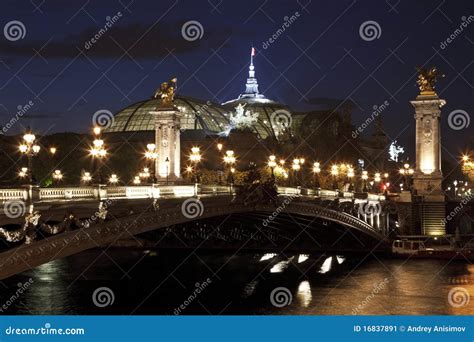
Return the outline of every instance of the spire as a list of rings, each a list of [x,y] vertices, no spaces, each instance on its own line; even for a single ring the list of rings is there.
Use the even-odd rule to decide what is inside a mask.
[[[239,96],[239,100],[241,98],[264,98],[263,94],[259,94],[258,87],[258,83],[256,78],[255,77],[255,68],[253,63],[253,59],[256,51],[254,47],[252,47],[251,50],[251,55],[249,69],[249,76],[247,79],[245,92]]]

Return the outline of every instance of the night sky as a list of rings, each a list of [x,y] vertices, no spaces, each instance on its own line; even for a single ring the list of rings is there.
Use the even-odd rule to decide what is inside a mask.
[[[473,65],[474,21],[442,49],[441,44],[473,13],[474,1],[415,1],[411,0],[371,1],[260,1],[168,1],[110,0],[104,1],[16,0],[2,1],[1,27],[16,19],[24,25],[26,31],[24,39],[12,41],[0,34],[0,126],[9,121],[19,106],[32,101],[34,105],[23,118],[8,131],[7,135],[17,134],[29,125],[39,134],[68,131],[86,132],[90,129],[92,116],[97,110],[106,109],[114,112],[135,102],[151,97],[161,82],[177,76],[180,94],[221,102],[236,98],[244,89],[251,45],[256,47],[255,65],[261,92],[267,97],[288,105],[295,110],[317,109],[329,99],[349,99],[359,106],[353,116],[353,124],[357,127],[369,116],[373,106],[389,101],[389,106],[382,114],[387,134],[410,149],[414,144],[414,111],[409,102],[418,95],[415,66],[437,66],[447,77],[438,82],[438,94],[448,102],[443,109],[442,134],[446,155],[458,156],[467,140],[473,136],[474,122],[462,130],[449,129],[447,117],[452,110],[463,109],[473,119]],[[194,41],[184,39],[181,32],[182,25],[191,20],[198,21],[203,27],[202,37]],[[362,39],[358,29],[365,21],[375,21],[380,27],[380,38],[368,41]],[[86,43],[119,11],[122,16],[87,50]],[[297,19],[264,50],[263,45],[292,15]]]

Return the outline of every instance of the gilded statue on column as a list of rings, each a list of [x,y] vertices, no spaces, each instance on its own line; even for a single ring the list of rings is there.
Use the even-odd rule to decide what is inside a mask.
[[[155,98],[161,98],[161,106],[164,107],[169,107],[173,106],[173,103],[175,94],[177,87],[177,78],[174,78],[170,80],[171,81],[161,83],[161,84],[160,88],[156,90],[154,97]]]
[[[435,89],[438,76],[444,79],[445,75],[440,73],[436,67],[432,67],[429,69],[417,67],[416,69],[419,73],[417,81],[418,86],[420,91],[420,95],[436,95]]]

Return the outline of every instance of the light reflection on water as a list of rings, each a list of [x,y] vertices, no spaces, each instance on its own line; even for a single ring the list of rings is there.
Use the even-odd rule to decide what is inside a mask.
[[[127,250],[109,250],[105,256],[101,250],[93,250],[69,258],[54,261],[4,281],[13,290],[18,282],[24,282],[31,277],[34,281],[31,287],[7,310],[7,314],[129,314],[171,314],[192,292],[196,283],[211,277],[212,282],[195,302],[191,303],[182,314],[283,314],[304,315],[399,314],[418,315],[453,314],[472,315],[474,311],[473,301],[462,307],[452,307],[448,301],[448,292],[454,287],[462,287],[474,294],[474,266],[466,262],[449,262],[445,260],[411,260],[370,258],[365,260],[349,255],[312,255],[298,254],[281,256],[269,254],[214,255],[208,254],[190,257],[186,254],[166,253],[144,253]],[[98,308],[93,305],[91,298],[93,291],[100,286],[107,286],[113,290],[116,300],[112,307]],[[269,294],[277,287],[286,287],[293,295],[293,302],[288,307],[278,308],[271,306]],[[2,290],[0,297],[2,303],[12,295],[11,291]]]

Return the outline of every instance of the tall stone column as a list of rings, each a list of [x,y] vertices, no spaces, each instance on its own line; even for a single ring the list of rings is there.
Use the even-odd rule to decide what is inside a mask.
[[[157,179],[162,182],[167,180],[173,182],[180,178],[180,125],[182,114],[174,107],[167,108],[159,108],[154,111],[150,111],[150,114],[154,116],[155,120],[155,140],[158,156],[156,160]]]
[[[445,197],[442,188],[441,149],[440,122],[441,108],[446,104],[445,100],[440,99],[434,91],[422,91],[415,100],[410,102],[415,107],[416,133],[416,161],[415,172],[413,178],[413,188],[415,195],[420,196],[421,202],[419,202],[417,210],[420,214],[421,229],[421,233],[427,235],[441,235],[445,234],[445,226],[443,222],[445,215]]]
[[[429,196],[438,196],[443,194],[441,185],[442,179],[441,163],[440,132],[440,121],[441,107],[447,103],[435,94],[430,96],[420,95],[415,100],[411,102],[415,109],[416,131],[416,162],[414,178],[414,188],[418,195]]]

